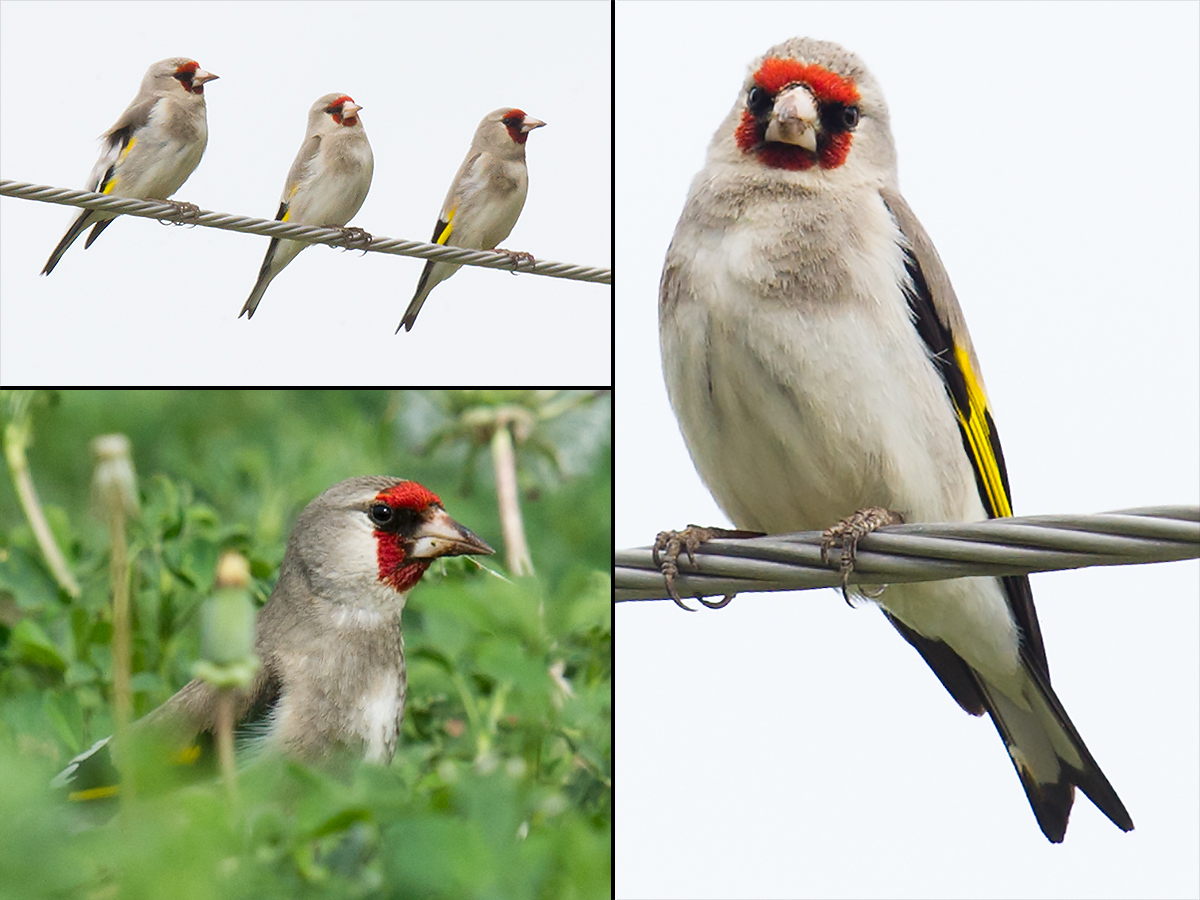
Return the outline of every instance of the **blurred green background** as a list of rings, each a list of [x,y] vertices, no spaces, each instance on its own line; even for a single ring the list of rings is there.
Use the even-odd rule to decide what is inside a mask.
[[[5,897],[608,897],[611,892],[611,406],[607,391],[90,391],[0,392],[11,477],[0,480],[0,780],[0,869]],[[78,811],[47,784],[70,757],[112,731],[108,536],[92,505],[90,439],[114,431],[131,439],[142,509],[129,528],[133,609],[133,697],[135,716],[151,710],[188,680],[198,647],[198,609],[211,590],[217,553],[234,548],[249,557],[257,603],[270,594],[293,519],[313,497],[345,477],[379,473],[417,480],[440,495],[449,513],[497,548],[483,563],[505,580],[460,559],[433,566],[410,596],[403,616],[410,698],[397,757],[390,768],[364,766],[339,778],[283,760],[264,760],[241,772],[236,802],[214,781],[137,799],[105,826],[82,829]],[[493,471],[495,428],[503,427],[515,445],[521,512],[536,575],[517,577],[506,571]],[[74,599],[56,583],[40,553],[13,489],[14,447],[25,434],[28,469],[58,544],[82,592]]]

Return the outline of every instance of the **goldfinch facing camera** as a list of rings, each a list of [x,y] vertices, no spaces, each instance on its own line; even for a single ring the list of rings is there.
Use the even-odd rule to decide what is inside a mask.
[[[974,349],[952,287],[930,239],[899,192],[888,110],[878,84],[857,56],[832,43],[800,38],[777,45],[752,64],[734,107],[710,143],[706,165],[694,180],[665,261],[660,291],[660,337],[668,393],[695,466],[714,497],[738,528],[771,533],[824,529],[866,509],[872,521],[975,521],[1011,514],[1007,474]],[[887,618],[918,651],[961,708],[976,716],[988,712],[1007,749],[1040,827],[1051,842],[1063,841],[1076,785],[1122,831],[1134,828],[1126,809],[1085,745],[1051,687],[1046,655],[1027,576],[889,585],[877,600]]]
[[[502,108],[489,113],[478,126],[470,148],[446,196],[431,242],[455,247],[492,250],[509,235],[521,212],[527,195],[528,181],[525,157],[525,145],[529,132],[546,124],[514,108]],[[410,331],[423,304],[434,287],[457,271],[461,265],[429,260],[425,265],[415,293],[396,331],[402,327]]]
[[[166,200],[180,188],[200,162],[208,142],[204,85],[219,76],[202,70],[194,60],[179,57],[156,62],[144,75],[138,94],[115,124],[101,136],[102,152],[88,179],[87,188],[92,191],[124,198]],[[114,213],[83,209],[52,253],[41,272],[46,275],[51,273],[66,250],[88,228],[94,226],[84,245],[88,248],[113,219]]]
[[[305,137],[286,179],[276,220],[293,224],[342,227],[358,212],[366,198],[373,176],[373,155],[358,113],[362,108],[345,94],[332,93],[319,98],[310,109]],[[277,238],[271,238],[258,278],[239,315],[252,317],[270,282],[308,245],[303,242]]]

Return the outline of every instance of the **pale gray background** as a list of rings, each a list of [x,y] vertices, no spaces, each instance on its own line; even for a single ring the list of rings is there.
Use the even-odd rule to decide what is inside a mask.
[[[617,7],[618,216],[621,286],[617,307],[618,389],[617,545],[646,545],[661,528],[725,522],[694,473],[662,388],[656,324],[657,288],[663,255],[712,133],[734,103],[749,62],[779,40],[805,34],[841,42],[861,55],[880,81],[890,104],[904,193],[939,247],[970,323],[1004,445],[1017,514],[1102,511],[1141,505],[1198,502],[1198,157],[1197,4],[622,4]],[[992,724],[962,713],[915,651],[869,606],[851,611],[833,591],[740,597],[725,611],[684,614],[668,603],[623,604],[617,610],[617,893],[619,897],[1195,897],[1198,885],[1198,565],[1191,562],[1033,576],[1056,691],[1134,818],[1137,830],[1124,835],[1080,795],[1063,846],[1043,838]]]
[[[175,197],[215,211],[274,218],[284,180],[304,136],[308,109],[324,93],[343,90],[364,106],[362,119],[376,159],[371,192],[352,224],[387,237],[429,240],[444,196],[482,116],[499,106],[518,106],[546,123],[526,144],[531,186],[522,216],[505,246],[546,259],[596,266],[611,266],[611,17],[608,3],[45,3],[0,4],[0,177],[81,188],[98,155],[97,137],[118,119],[151,62],[186,55],[221,77],[206,87],[209,139],[205,158]],[[262,264],[268,238],[200,228],[181,229],[131,217],[113,223],[89,250],[78,239],[49,278],[38,273],[77,210],[7,197],[0,204],[0,381],[15,382],[382,384],[609,383],[611,287],[466,267],[432,292],[412,333],[393,334],[418,280],[424,260],[311,246],[272,282],[252,322],[237,317]]]

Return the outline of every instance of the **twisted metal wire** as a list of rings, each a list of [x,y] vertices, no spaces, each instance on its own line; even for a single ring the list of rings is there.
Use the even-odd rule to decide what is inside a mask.
[[[525,273],[611,285],[611,269],[583,266],[543,260],[519,261],[502,252],[456,248],[423,242],[373,236],[369,244],[347,236],[341,229],[287,223],[202,210],[197,214],[188,214],[175,202],[121,198],[97,193],[0,179],[0,195],[93,209],[106,210],[181,224],[198,225],[264,236],[285,238],[346,248],[366,250],[483,267],[498,268]]]
[[[1118,511],[1096,515],[1052,515],[993,519],[976,523],[910,524],[884,527],[860,540],[850,585],[871,585],[938,580],[977,575],[1014,575],[1095,566],[1123,565],[1200,558],[1200,507],[1162,506]],[[747,539],[724,539],[705,542],[696,553],[694,567],[681,552],[676,586],[682,598],[716,596],[752,591],[778,591],[840,586],[839,554],[835,549],[828,564],[821,563],[821,531]],[[653,562],[650,547],[616,551],[614,561],[616,601],[666,599],[663,577]]]

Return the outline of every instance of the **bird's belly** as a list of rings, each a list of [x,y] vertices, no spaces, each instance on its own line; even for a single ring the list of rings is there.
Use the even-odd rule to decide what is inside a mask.
[[[664,315],[661,334],[668,391],[695,466],[720,506],[738,527],[771,533],[824,529],[861,508],[875,505],[901,513],[907,521],[973,521],[987,518],[947,392],[909,318],[907,302],[897,287],[894,295],[848,296],[838,303],[806,304],[803,298],[776,301],[750,290],[701,253],[694,256],[690,295]],[[1016,629],[997,579],[968,579],[951,582],[891,586],[879,603],[924,636],[948,641],[978,670],[1002,681],[1017,669]]]
[[[132,149],[123,166],[119,167],[116,182],[110,193],[115,195],[141,198],[166,199],[178,190],[198,165],[205,149],[203,142],[182,142],[174,139],[155,141],[145,138]]]
[[[897,288],[894,296],[806,308],[804,301],[769,302],[745,290],[722,272],[702,272],[695,302],[680,303],[664,323],[662,337],[668,390],[696,468],[719,504],[739,527],[772,532],[825,528],[862,507],[879,506],[900,512],[909,521],[977,520],[985,517],[946,390],[908,316],[907,304]]]

